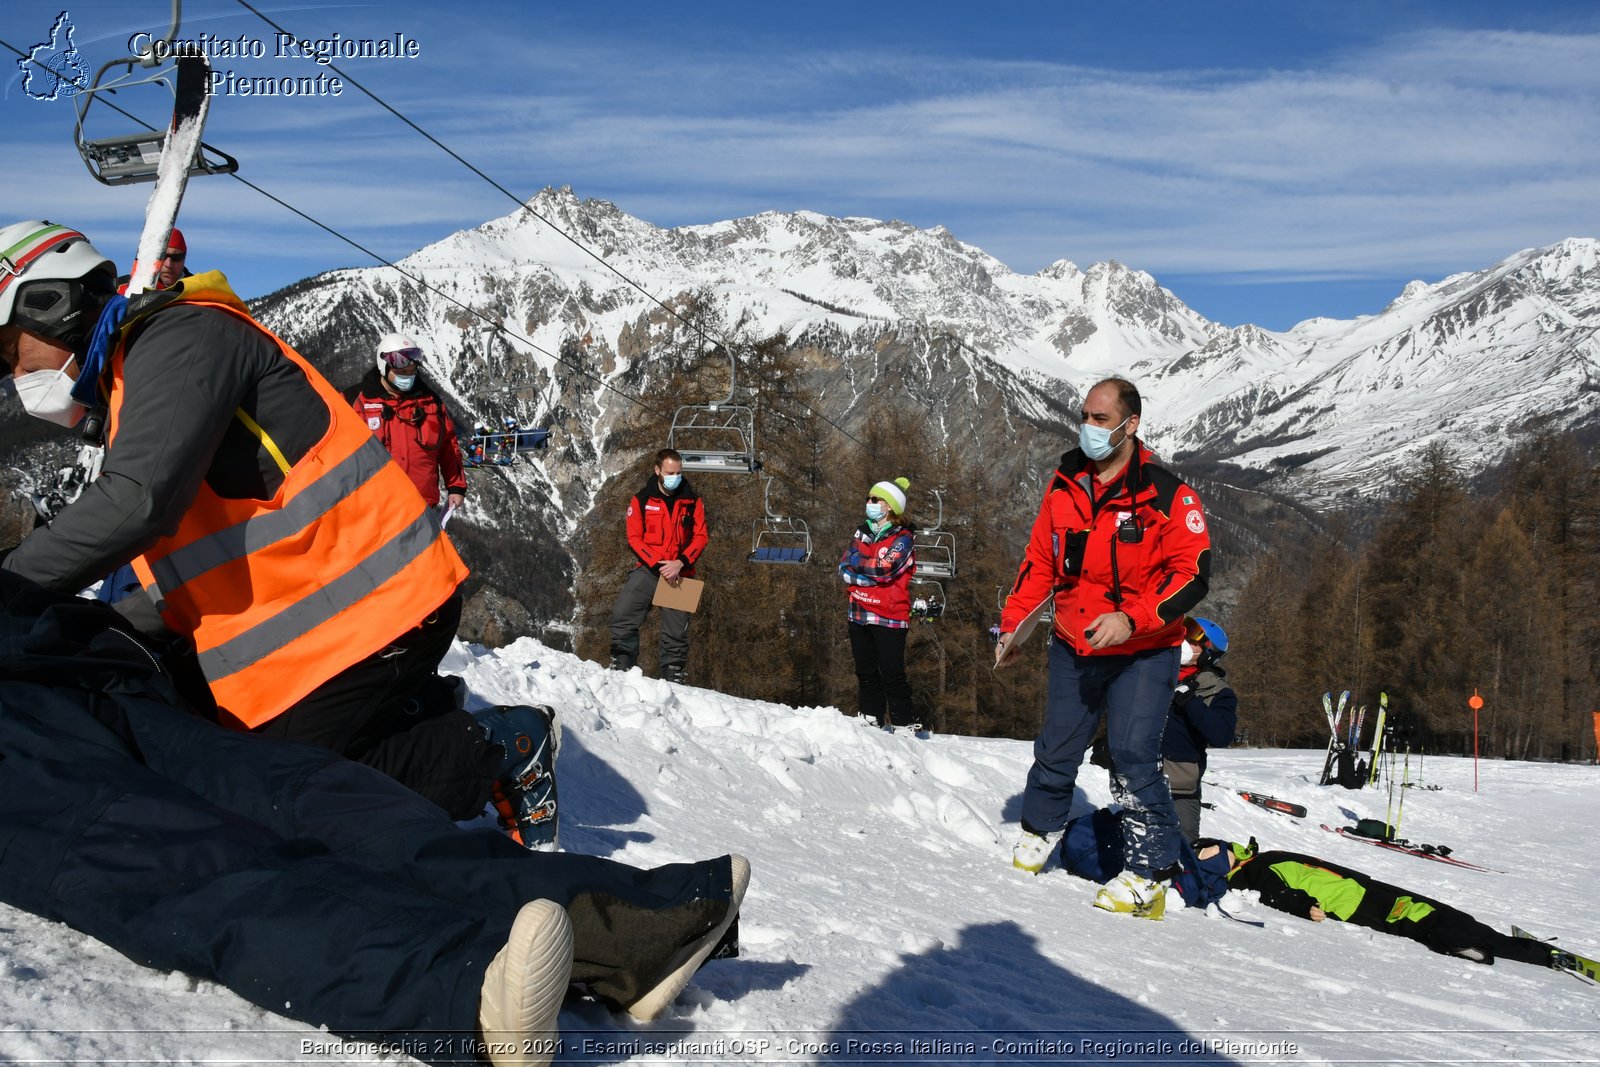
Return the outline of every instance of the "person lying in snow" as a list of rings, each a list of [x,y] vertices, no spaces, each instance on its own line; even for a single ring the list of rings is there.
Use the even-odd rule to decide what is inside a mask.
[[[54,593],[14,573],[0,571],[0,901],[93,936],[144,966],[182,972],[219,983],[257,1006],[342,1035],[404,1044],[410,1049],[468,1049],[497,1066],[548,1063],[556,1049],[556,1021],[571,986],[643,1020],[662,1013],[733,927],[749,878],[749,864],[739,855],[645,870],[596,857],[529,851],[496,830],[459,828],[442,810],[381,772],[318,747],[223,728],[191,713],[132,627],[105,604]]]
[[[1559,966],[1561,953],[1542,941],[1501,933],[1461,911],[1432,898],[1377,880],[1366,874],[1316,857],[1281,850],[1259,851],[1253,839],[1248,845],[1203,839],[1196,853],[1202,865],[1226,865],[1229,888],[1257,890],[1263,905],[1320,923],[1328,918],[1415,940],[1435,952],[1491,965],[1497,957],[1547,967]]]
[[[1330,918],[1410,938],[1435,951],[1490,965],[1497,958],[1572,970],[1574,957],[1539,940],[1503,934],[1442,902],[1377,880],[1361,872],[1310,856],[1279,850],[1262,852],[1253,838],[1246,844],[1207,839],[1180,848],[1180,870],[1171,883],[1188,906],[1203,908],[1222,899],[1229,890],[1257,890],[1264,905],[1317,922]],[[1104,808],[1070,821],[1063,837],[1061,863],[1071,873],[1102,883],[1121,871],[1119,812]]]

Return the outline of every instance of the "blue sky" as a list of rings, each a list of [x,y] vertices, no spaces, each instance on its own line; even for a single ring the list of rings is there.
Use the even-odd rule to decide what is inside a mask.
[[[1113,258],[1147,271],[1208,318],[1282,328],[1311,315],[1346,317],[1378,311],[1412,278],[1433,280],[1570,236],[1600,236],[1600,7],[1591,3],[1256,2],[1076,4],[830,3],[761,8],[747,3],[476,3],[252,4],[300,38],[413,38],[417,59],[336,60],[336,64],[522,198],[561,184],[661,226],[702,223],[769,210],[809,210],[944,226],[1020,271]],[[391,259],[513,209],[513,203],[350,86],[338,97],[215,97],[206,140],[239,157],[250,180]],[[0,45],[0,111],[4,116],[0,216],[49,218],[81,227],[118,261],[130,259],[149,186],[104,188],[90,178],[71,147],[72,105],[28,98],[9,50]],[[249,297],[323,270],[373,261],[235,181],[209,177],[192,183],[182,219],[196,267],[220,266]],[[125,52],[131,33],[166,29],[168,0],[8,0],[0,14],[0,40],[23,50],[41,41],[64,8],[89,70]],[[331,72],[307,59],[273,57],[273,29],[233,0],[189,0],[179,37],[262,41],[267,59],[213,61],[240,76],[308,77]],[[124,88],[117,102],[155,121],[165,118],[158,88]],[[123,125],[101,109],[90,134],[120,133]]]

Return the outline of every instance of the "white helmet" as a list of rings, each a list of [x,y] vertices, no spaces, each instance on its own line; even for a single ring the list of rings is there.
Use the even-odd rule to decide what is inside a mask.
[[[406,335],[391,332],[383,335],[379,341],[376,360],[377,368],[381,375],[391,368],[407,364],[421,363],[424,355],[413,339]]]
[[[16,324],[47,339],[67,342],[75,351],[84,345],[105,298],[115,292],[115,265],[77,231],[42,221],[24,221],[0,228],[0,325]]]

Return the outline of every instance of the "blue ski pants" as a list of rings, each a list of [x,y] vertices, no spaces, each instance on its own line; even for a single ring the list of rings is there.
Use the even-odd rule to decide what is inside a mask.
[[[1122,823],[1125,868],[1146,877],[1165,873],[1177,861],[1180,832],[1170,790],[1162,770],[1161,743],[1179,664],[1179,649],[1156,649],[1125,655],[1077,656],[1066,644],[1051,638],[1045,720],[1034,746],[1034,760],[1027,777],[1021,813],[1024,826],[1037,832],[1054,832],[1065,826],[1071,814],[1077,773],[1103,714],[1107,724],[1107,741],[1116,769],[1112,777],[1113,798],[1125,808]]]

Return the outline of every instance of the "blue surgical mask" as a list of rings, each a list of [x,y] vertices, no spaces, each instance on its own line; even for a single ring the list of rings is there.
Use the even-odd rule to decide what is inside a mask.
[[[1113,434],[1124,426],[1132,416],[1131,415],[1115,427],[1107,429],[1085,422],[1080,426],[1079,437],[1080,448],[1090,459],[1098,461],[1107,458],[1114,450],[1110,442]]]
[[[391,382],[398,391],[403,392],[410,391],[415,385],[417,378],[416,374],[404,376],[396,374],[391,374]]]
[[[885,520],[887,513],[887,507],[883,503],[874,501],[865,505],[865,514],[868,521],[875,524]]]
[[[681,473],[674,473],[660,476],[663,489],[669,492],[675,491],[680,485],[682,481],[682,477]]]

